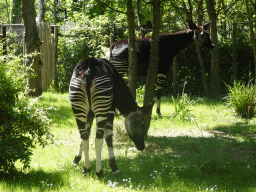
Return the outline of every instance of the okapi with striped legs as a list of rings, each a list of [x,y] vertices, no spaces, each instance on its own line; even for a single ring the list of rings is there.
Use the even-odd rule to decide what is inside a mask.
[[[163,34],[159,36],[159,56],[158,71],[156,87],[157,97],[157,111],[158,115],[161,115],[160,108],[160,101],[164,84],[166,77],[168,71],[170,67],[174,57],[181,51],[188,46],[193,42],[196,41],[200,44],[205,46],[210,49],[213,49],[215,45],[211,41],[209,37],[209,33],[206,31],[209,27],[211,22],[205,24],[199,27],[190,20],[189,23],[189,28],[185,30],[173,33],[167,34]],[[112,62],[115,67],[120,74],[123,75],[128,72],[128,61],[129,57],[128,52],[128,40],[119,40],[111,45],[106,55],[106,59]],[[150,57],[151,37],[136,39],[135,43],[137,54],[137,76],[146,76],[150,61]]]
[[[113,128],[114,112],[116,108],[124,115],[125,121],[124,123],[128,134],[136,146],[137,149],[142,151],[145,147],[144,138],[144,132],[145,124],[142,115],[149,112],[149,111],[153,106],[153,102],[143,107],[138,107],[129,89],[120,75],[111,63],[104,59],[91,58],[85,60],[78,64],[75,68],[70,82],[69,93],[70,100],[80,134],[81,138],[81,143],[77,154],[73,162],[78,165],[84,151],[84,166],[85,174],[90,171],[89,154],[89,140],[91,128],[94,117],[96,117],[97,128],[95,144],[96,156],[96,173],[99,178],[103,176],[101,161],[101,155],[104,135],[108,147],[109,157],[109,163],[112,170],[113,174],[119,173],[114,154],[112,138],[113,134]]]

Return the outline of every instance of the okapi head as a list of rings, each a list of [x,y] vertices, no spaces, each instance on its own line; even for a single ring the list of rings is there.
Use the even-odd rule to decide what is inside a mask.
[[[203,45],[210,49],[212,49],[216,46],[211,42],[209,35],[209,32],[208,34],[207,30],[210,26],[211,22],[205,24],[201,26],[197,26],[192,20],[189,20],[189,28],[194,31],[194,37],[193,37],[195,41],[202,45]]]
[[[152,108],[154,103],[149,103],[148,105],[141,107],[139,107],[138,106],[137,111],[128,113],[130,114],[124,116],[125,120],[124,121],[125,127],[129,136],[132,140],[136,146],[137,149],[141,151],[144,150],[145,146],[144,140],[145,126],[143,115],[148,113],[151,109]]]

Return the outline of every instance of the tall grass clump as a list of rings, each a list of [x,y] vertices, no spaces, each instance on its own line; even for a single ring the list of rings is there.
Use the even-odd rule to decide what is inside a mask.
[[[181,120],[187,120],[191,121],[194,117],[190,112],[192,111],[189,108],[189,106],[195,103],[195,101],[191,100],[189,95],[188,95],[185,93],[184,92],[187,81],[186,80],[183,86],[183,89],[182,94],[180,97],[179,93],[175,99],[172,95],[172,99],[174,106],[174,110],[173,117],[178,117],[180,121]]]
[[[191,109],[190,111],[189,106],[195,103],[195,101],[192,101],[188,95],[184,93],[181,94],[183,95],[177,95],[177,96],[175,99],[172,95],[172,99],[174,106],[174,110],[173,117],[177,117],[181,120],[191,120],[195,117],[191,114]]]
[[[255,116],[256,96],[256,87],[250,82],[246,85],[242,82],[240,81],[238,81],[234,83],[233,87],[229,86],[227,86],[229,92],[227,97],[226,98],[230,105],[234,108],[236,115],[243,117],[241,118],[249,119]]]

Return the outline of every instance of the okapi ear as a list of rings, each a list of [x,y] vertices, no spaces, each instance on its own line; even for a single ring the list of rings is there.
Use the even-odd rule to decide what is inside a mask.
[[[189,20],[189,28],[192,30],[200,30],[195,23],[191,20]]]
[[[203,25],[203,29],[206,30],[209,28],[212,22],[210,20],[210,22]]]
[[[154,104],[154,102],[150,102],[149,104],[145,105],[144,105],[140,108],[143,114],[147,114],[152,108]]]

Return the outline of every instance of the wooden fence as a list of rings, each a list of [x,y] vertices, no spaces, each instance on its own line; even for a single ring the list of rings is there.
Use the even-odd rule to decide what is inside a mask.
[[[51,34],[51,27],[49,23],[45,22],[39,22],[41,23],[37,23],[38,31],[40,40],[42,41],[42,44],[40,48],[40,56],[43,63],[41,74],[42,74],[42,87],[43,91],[47,90],[47,89],[52,82],[55,78],[55,65],[53,62],[53,51],[54,53],[53,46],[53,38]]]
[[[47,90],[47,89],[52,82],[55,78],[56,66],[57,51],[58,31],[58,27],[60,26],[54,25],[50,25],[49,23],[45,22],[39,22],[41,23],[37,23],[37,26],[40,39],[42,42],[42,44],[40,48],[40,56],[43,63],[41,75],[42,79],[42,87],[43,91]],[[9,38],[7,34],[7,28],[10,27],[15,27],[13,26],[19,27],[23,29],[23,35],[24,33],[24,25],[22,24],[6,24],[2,25],[3,30],[3,34],[1,35],[0,36],[0,41],[3,45],[3,55],[7,55],[7,42],[6,38]],[[23,54],[25,54],[25,49],[24,38],[21,43],[23,43]],[[54,35],[50,32],[53,32],[54,30]]]

